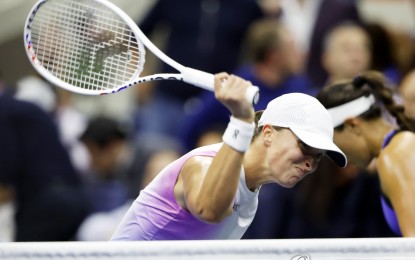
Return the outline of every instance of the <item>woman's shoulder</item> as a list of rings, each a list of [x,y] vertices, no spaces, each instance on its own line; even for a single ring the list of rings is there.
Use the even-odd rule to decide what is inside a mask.
[[[389,173],[396,175],[400,172],[405,171],[412,163],[415,159],[415,133],[408,131],[400,131],[391,139],[389,143],[381,152],[378,157],[378,172],[382,175]]]
[[[411,182],[413,182],[413,177],[415,173],[413,169],[413,163],[415,160],[415,134],[408,131],[403,131],[398,133],[393,137],[388,146],[383,149],[380,154],[377,161],[377,169],[381,183],[382,192],[390,199],[403,192],[408,192],[413,189]]]
[[[216,144],[212,144],[204,146],[198,147],[194,149],[187,153],[188,155],[197,156],[197,155],[206,156],[210,155],[212,156],[216,155],[216,154],[219,150],[222,147],[223,143],[214,143]]]
[[[223,143],[216,143],[218,144],[213,144],[196,148],[190,151],[181,158],[184,160],[183,166],[186,167],[192,166],[193,167],[198,164],[201,165],[210,164],[210,163],[221,147]]]
[[[414,151],[415,147],[415,133],[414,133],[410,131],[398,131],[393,137],[388,145],[384,150],[388,152],[386,154],[399,154],[403,153],[408,150],[413,151]]]

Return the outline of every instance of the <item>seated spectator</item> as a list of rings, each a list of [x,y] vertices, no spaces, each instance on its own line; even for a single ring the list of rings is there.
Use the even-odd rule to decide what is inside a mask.
[[[85,189],[92,206],[93,212],[106,211],[112,210],[122,205],[130,199],[130,193],[126,173],[121,165],[122,154],[126,148],[127,138],[128,133],[127,129],[123,128],[121,123],[106,117],[97,117],[90,120],[85,132],[81,135],[81,140],[85,145],[89,153],[90,163],[88,171],[82,174],[86,188]]]
[[[336,81],[353,78],[358,74],[370,68],[372,59],[372,44],[368,34],[362,26],[351,23],[343,23],[330,31],[325,40],[324,50],[322,60],[323,66],[328,75],[326,84]]]
[[[361,23],[361,18],[358,9],[357,1],[353,0],[348,1],[342,0],[260,0],[259,2],[267,14],[278,16],[281,22],[294,33],[295,42],[299,45],[300,56],[304,58],[304,68],[308,77],[312,80],[314,86],[322,87],[327,78],[327,74],[322,65],[321,58],[323,52],[324,38],[327,33],[335,27],[342,23],[348,21],[356,23]]]

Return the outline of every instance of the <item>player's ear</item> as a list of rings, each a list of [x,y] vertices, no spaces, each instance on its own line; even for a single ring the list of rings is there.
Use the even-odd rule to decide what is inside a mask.
[[[361,119],[357,117],[352,117],[354,118],[347,118],[344,122],[344,129],[345,131],[349,131],[355,134],[360,135],[361,133]]]
[[[267,124],[263,126],[262,131],[263,141],[265,146],[268,147],[269,147],[272,141],[273,127],[270,125]]]

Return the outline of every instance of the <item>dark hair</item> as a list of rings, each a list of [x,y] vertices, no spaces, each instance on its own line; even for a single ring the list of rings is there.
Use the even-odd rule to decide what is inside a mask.
[[[258,110],[260,111],[256,111],[254,120],[255,124],[256,128],[255,126],[254,134],[252,140],[252,141],[255,140],[256,137],[259,136],[262,131],[263,127],[264,126],[258,126],[259,119],[260,119],[264,111],[265,110]],[[273,126],[274,129],[278,131],[280,131],[284,129],[288,129],[285,127]]]
[[[254,134],[252,140],[252,141],[255,140],[256,137],[261,133],[263,126],[258,127],[258,124],[259,120],[261,117],[264,111],[265,110],[258,110],[260,111],[256,111],[255,114],[254,123],[255,121],[255,129]]]
[[[249,27],[244,43],[247,50],[246,52],[249,56],[243,58],[256,62],[260,62],[264,61],[269,54],[270,51],[279,48],[280,44],[280,38],[281,28],[280,24],[277,19],[273,18],[264,18],[256,21]]]
[[[393,45],[391,37],[384,26],[378,23],[368,23],[365,27],[373,43],[371,50],[372,52],[372,64],[371,68],[375,70],[383,70],[387,68],[392,64],[396,64],[395,58],[393,54]]]
[[[396,103],[393,98],[394,93],[393,89],[387,86],[385,77],[380,72],[374,71],[367,71],[356,77],[352,80],[334,83],[325,87],[318,93],[317,98],[327,109],[341,105],[356,99],[362,96],[368,96],[372,93],[377,101],[383,104],[384,108],[395,118],[397,123],[402,130],[408,130],[412,131],[414,130],[410,121],[404,114],[404,110],[403,106]],[[359,116],[367,120],[378,118],[382,115],[381,107],[376,103],[371,106],[369,110]],[[342,125],[338,127],[340,129],[344,126]]]
[[[354,22],[354,21],[347,20],[335,26],[324,35],[323,43],[324,49],[328,49],[331,41],[332,41],[333,35],[345,29],[353,29],[361,31],[366,36],[367,40],[367,47],[370,51],[373,47],[372,46],[373,44],[367,29],[365,25],[361,23]]]
[[[114,119],[102,116],[98,116],[98,117],[91,119],[86,129],[79,139],[82,141],[90,141],[97,144],[101,148],[107,146],[111,141],[118,140],[125,140],[129,134],[129,130],[128,126],[121,123]]]

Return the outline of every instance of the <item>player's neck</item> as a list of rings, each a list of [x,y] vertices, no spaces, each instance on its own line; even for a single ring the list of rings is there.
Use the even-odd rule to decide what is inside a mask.
[[[381,149],[384,139],[389,132],[393,129],[393,126],[382,119],[380,118],[381,119],[376,119],[376,122],[371,123],[367,131],[368,132],[367,137],[369,148],[375,156],[379,156],[378,155]]]
[[[262,185],[269,181],[264,180],[264,176],[266,176],[265,172],[267,171],[267,167],[266,167],[263,154],[265,153],[263,146],[254,141],[249,148],[246,153],[244,159],[243,165],[245,173],[245,178],[247,186],[250,190],[254,191]]]

